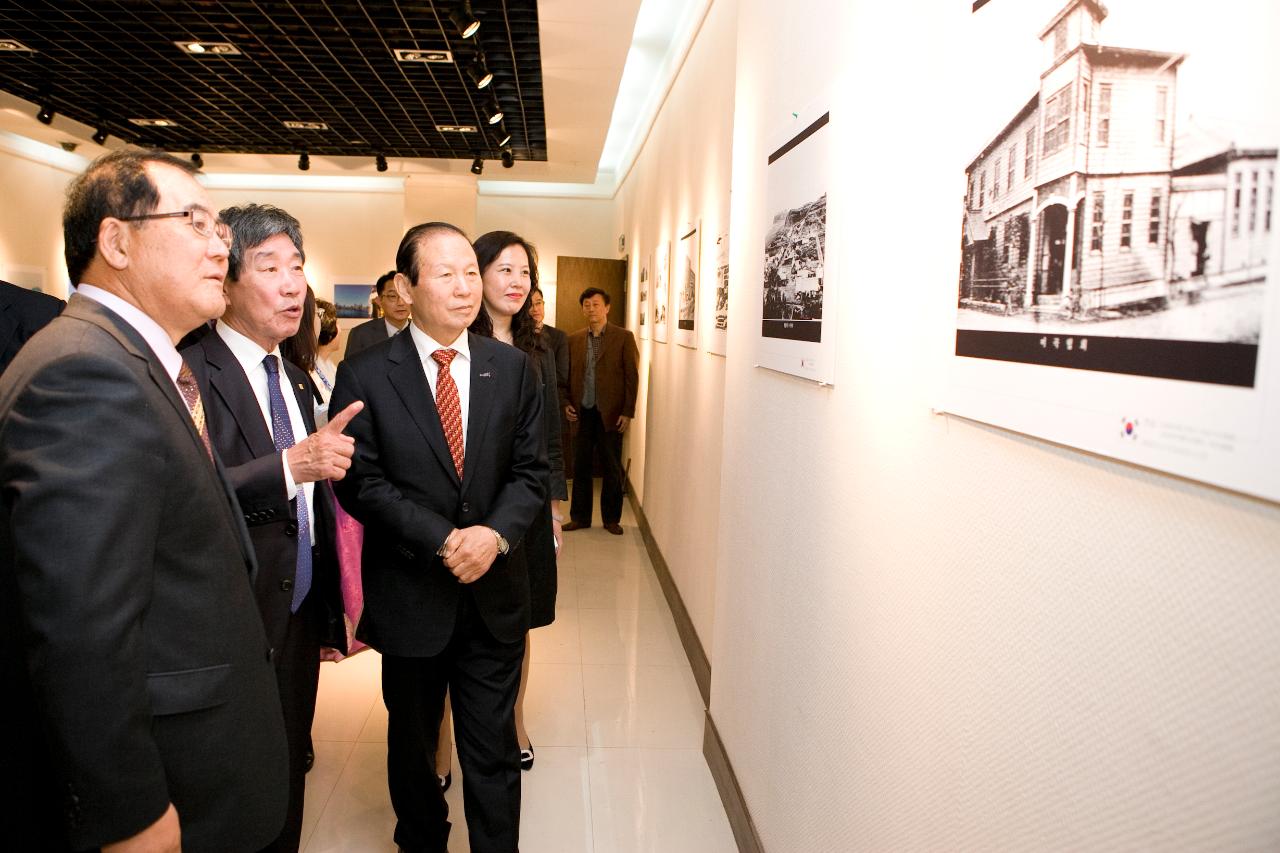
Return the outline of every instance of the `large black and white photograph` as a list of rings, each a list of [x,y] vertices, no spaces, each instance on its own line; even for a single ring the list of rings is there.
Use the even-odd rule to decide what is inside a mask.
[[[668,343],[668,323],[670,255],[670,242],[662,239],[657,249],[654,271],[653,339],[659,343]]]
[[[769,337],[816,342],[821,341],[823,312],[823,286],[825,277],[826,193],[798,207],[774,211],[771,227],[766,235],[766,244],[762,314],[762,334]]]
[[[829,223],[828,190],[831,179],[833,133],[829,111],[813,108],[793,115],[795,121],[777,131],[767,147],[766,178],[766,220],[764,227],[764,261],[760,302],[761,314],[760,339],[761,365],[825,383],[832,377],[832,276],[827,237]]]
[[[673,281],[676,286],[677,315],[676,344],[695,349],[698,344],[697,316],[698,310],[698,283],[700,256],[700,226],[696,223],[683,229],[678,241],[678,252]]]
[[[639,274],[638,295],[638,323],[640,340],[647,340],[649,336],[649,271],[651,267],[651,262],[646,255],[642,263]]]
[[[708,331],[707,340],[707,351],[712,354],[724,356],[727,352],[729,293],[729,235],[727,230],[716,239],[716,275],[714,285],[714,299],[712,323]]]
[[[1233,0],[1212,4],[1150,0],[1022,0],[990,3],[974,14],[965,42],[970,62],[960,137],[966,144],[956,307],[955,355],[960,358],[1036,366],[1041,388],[1075,372],[1140,378],[1148,384],[1098,379],[1111,392],[1122,388],[1130,410],[1149,399],[1167,427],[1190,421],[1169,409],[1175,399],[1210,403],[1209,388],[1257,390],[1266,343],[1280,334],[1275,309],[1275,190],[1280,131],[1280,71],[1272,43],[1279,17],[1272,5]]]

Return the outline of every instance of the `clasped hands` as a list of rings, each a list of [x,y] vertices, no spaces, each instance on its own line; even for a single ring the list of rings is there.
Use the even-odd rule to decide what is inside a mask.
[[[486,526],[477,525],[464,528],[455,529],[451,532],[438,552],[443,559],[444,564],[461,583],[472,583],[487,573],[496,558],[498,551],[497,538],[493,530]]]

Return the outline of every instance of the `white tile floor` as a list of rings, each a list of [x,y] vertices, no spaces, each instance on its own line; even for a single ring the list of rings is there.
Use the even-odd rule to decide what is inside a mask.
[[[533,770],[523,774],[521,851],[531,853],[732,853],[737,850],[719,796],[701,752],[704,717],[702,701],[629,506],[623,516],[624,537],[611,536],[598,527],[570,533],[560,562],[557,622],[532,634],[532,662],[525,714],[537,758]],[[386,712],[380,697],[378,654],[369,650],[339,664],[323,663],[314,734],[316,762],[308,780],[302,844],[305,853],[375,853],[397,849],[391,838],[394,822],[385,780]],[[447,796],[454,824],[449,849],[455,853],[468,850],[460,787],[457,778]]]

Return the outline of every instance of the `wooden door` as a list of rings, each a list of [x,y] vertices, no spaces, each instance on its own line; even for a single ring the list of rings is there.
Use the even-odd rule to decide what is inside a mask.
[[[569,334],[586,326],[579,302],[580,293],[588,287],[597,287],[609,294],[610,300],[609,322],[619,326],[625,326],[626,306],[626,280],[627,260],[558,256],[556,290],[557,298],[555,327]]]

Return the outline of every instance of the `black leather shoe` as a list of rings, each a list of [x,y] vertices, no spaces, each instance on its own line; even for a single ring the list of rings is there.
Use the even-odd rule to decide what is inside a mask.
[[[567,532],[570,531],[590,528],[591,524],[572,520],[562,526],[562,530]]]
[[[619,523],[606,523],[603,528],[609,533],[615,535],[623,535],[623,529]]]
[[[522,771],[526,771],[531,770],[535,759],[535,754],[531,743],[528,749],[520,749],[520,762]]]
[[[315,758],[314,748],[308,748],[304,755],[304,773],[308,773],[313,769]]]

